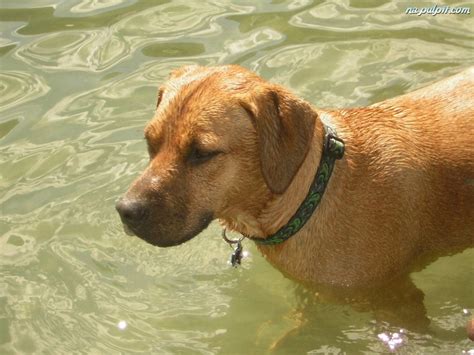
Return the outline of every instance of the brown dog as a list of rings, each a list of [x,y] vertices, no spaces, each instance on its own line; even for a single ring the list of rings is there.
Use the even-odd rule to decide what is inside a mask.
[[[318,207],[304,227],[287,241],[279,245],[257,246],[273,265],[292,278],[304,282],[356,288],[377,286],[404,275],[438,257],[460,251],[473,245],[474,177],[474,68],[420,90],[367,107],[336,110],[318,110],[282,87],[268,82],[242,67],[232,65],[219,67],[188,66],[174,71],[168,81],[160,88],[155,116],[144,130],[150,157],[149,165],[117,205],[122,220],[135,235],[157,246],[173,246],[193,238],[216,218],[235,231],[263,239],[275,232],[291,218],[305,197],[320,162],[324,136],[321,118],[330,124],[345,143],[345,156],[337,161],[325,193]]]

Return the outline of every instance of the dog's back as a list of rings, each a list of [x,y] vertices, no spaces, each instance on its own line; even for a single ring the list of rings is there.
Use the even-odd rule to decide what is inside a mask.
[[[474,136],[474,66],[456,75],[410,93],[384,102],[385,104],[405,108],[413,112],[416,119],[413,123],[415,129],[419,128],[418,134],[435,142],[434,157],[444,158],[448,161],[458,160],[472,164]]]
[[[474,243],[474,89],[474,66],[456,75],[411,93],[388,101],[389,104],[408,108],[416,119],[412,124],[417,138],[420,142],[420,148],[425,150],[419,154],[425,158],[421,167],[425,167],[425,189],[428,188],[428,196],[429,201],[426,213],[430,213],[431,230],[424,243],[442,249],[449,245],[453,246],[453,242],[462,249]],[[429,239],[437,236],[439,240],[434,243]],[[417,154],[416,145],[413,154]]]
[[[474,194],[474,67],[454,76],[405,95],[381,102],[367,108],[344,110],[341,118],[348,124],[352,133],[353,144],[364,146],[360,152],[359,162],[364,160],[371,177],[365,176],[365,188],[360,191],[367,195],[360,199],[372,199],[384,209],[390,209],[394,206],[402,206],[403,210],[395,214],[401,218],[405,217],[409,227],[418,240],[419,253],[430,255],[446,254],[448,249],[455,252],[473,245]],[[410,230],[404,233],[409,238]],[[379,190],[383,194],[376,198]]]

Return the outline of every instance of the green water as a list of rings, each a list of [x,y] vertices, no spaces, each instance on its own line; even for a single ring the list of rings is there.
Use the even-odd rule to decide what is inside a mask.
[[[252,253],[239,270],[228,268],[229,247],[220,240],[220,229],[215,223],[191,242],[175,248],[159,249],[124,234],[113,204],[148,161],[141,128],[153,114],[157,87],[174,67],[191,63],[203,64],[237,63],[256,71],[266,78],[284,84],[319,107],[365,105],[406,92],[438,78],[449,76],[474,63],[473,37],[474,15],[409,16],[404,13],[407,6],[417,6],[416,2],[355,0],[333,1],[288,0],[252,1],[14,0],[0,0],[0,352],[53,354],[86,353],[103,354],[144,352],[162,354],[257,354],[269,352],[270,346],[298,325],[298,309],[305,309],[306,325],[299,331],[289,333],[273,352],[280,354],[329,353],[389,353],[388,346],[378,338],[378,333],[399,331],[394,325],[375,321],[373,314],[342,305],[318,302],[307,307],[298,287],[267,264],[250,242],[244,246]],[[456,354],[474,347],[465,334],[463,309],[474,309],[472,250],[442,259],[413,276],[417,285],[423,290],[431,328],[426,332],[407,331],[399,353]],[[450,2],[446,4],[474,7],[471,2]]]

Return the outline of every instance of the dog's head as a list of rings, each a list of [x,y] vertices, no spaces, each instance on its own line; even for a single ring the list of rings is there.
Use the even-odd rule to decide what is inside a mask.
[[[188,66],[174,71],[167,82],[160,87],[155,115],[145,128],[145,135],[150,159],[147,168],[133,183],[123,198],[118,201],[116,207],[125,226],[139,237],[154,245],[161,246],[171,246],[180,244],[192,238],[208,226],[215,217],[232,222],[241,219],[255,220],[273,194],[280,194],[285,191],[306,156],[314,129],[315,113],[307,103],[298,99],[282,87],[267,82],[248,70],[237,66],[210,67]]]

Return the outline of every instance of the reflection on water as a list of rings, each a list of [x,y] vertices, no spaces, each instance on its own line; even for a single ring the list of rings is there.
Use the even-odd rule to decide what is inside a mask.
[[[38,76],[30,74],[26,72],[5,71],[0,74],[0,110],[2,111],[14,106],[18,106],[26,102],[34,100],[42,96],[48,92],[50,88],[46,84],[42,78]]]
[[[0,349],[2,353],[81,352],[94,353],[128,352],[229,354],[265,351],[277,343],[276,353],[324,353],[385,352],[399,328],[375,322],[372,314],[344,305],[315,303],[305,315],[298,312],[308,306],[299,298],[296,285],[271,268],[247,242],[253,256],[244,259],[242,269],[228,267],[229,248],[220,238],[220,228],[214,224],[193,241],[173,249],[158,249],[123,234],[113,203],[148,162],[141,129],[153,113],[157,87],[173,68],[186,64],[238,63],[254,70],[270,80],[284,84],[319,107],[364,105],[411,90],[437,78],[448,76],[473,63],[472,30],[474,26],[473,16],[405,16],[403,2],[389,1],[371,2],[360,0],[330,1],[290,0],[257,2],[249,1],[229,1],[47,0],[23,1],[3,0],[0,15],[2,34],[0,38],[0,314]],[[414,276],[416,284],[423,290],[431,324],[430,334],[405,331],[400,351],[424,353],[458,353],[472,347],[465,336],[466,310],[472,309],[472,251],[441,260]],[[297,330],[306,318],[306,328]]]

